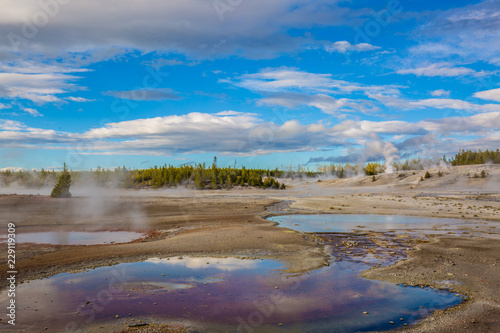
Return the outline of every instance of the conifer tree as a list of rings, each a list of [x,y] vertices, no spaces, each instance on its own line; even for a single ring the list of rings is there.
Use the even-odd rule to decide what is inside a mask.
[[[69,190],[71,185],[71,176],[67,169],[66,163],[64,163],[63,171],[61,175],[59,176],[58,180],[51,193],[51,197],[56,198],[67,198],[71,197],[71,194]]]

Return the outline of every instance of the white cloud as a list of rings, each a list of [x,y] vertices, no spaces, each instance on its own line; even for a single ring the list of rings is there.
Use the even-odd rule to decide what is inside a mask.
[[[230,9],[221,16],[215,7],[213,1],[199,0],[168,1],[158,0],[151,0],[146,3],[129,0],[122,0],[118,6],[114,0],[88,0],[86,1],[71,1],[61,5],[57,15],[52,15],[43,29],[43,33],[37,33],[35,38],[28,38],[18,45],[20,50],[36,51],[46,54],[58,55],[62,52],[71,52],[84,53],[108,48],[112,45],[121,49],[135,49],[145,51],[157,50],[165,53],[176,52],[191,55],[195,57],[207,57],[234,54],[260,58],[297,50],[300,46],[312,42],[310,37],[292,37],[286,32],[291,28],[306,28],[314,26],[332,26],[346,22],[344,16],[350,9],[337,6],[337,1],[325,0],[314,0],[305,2],[301,0],[258,0],[228,3]],[[5,28],[0,36],[0,45],[9,52],[12,48],[9,33],[21,36],[25,22],[41,11],[40,2],[36,0],[26,0],[22,2],[11,2],[1,7],[0,24]],[[350,21],[357,20],[353,13]]]
[[[10,65],[1,65],[4,72],[0,72],[0,98],[17,99],[29,100],[38,104],[63,102],[59,95],[80,89],[73,82],[81,78],[68,73],[75,72],[81,72],[86,70],[64,68],[57,66],[34,65],[32,64],[25,68],[19,65],[14,64]]]
[[[415,68],[407,69],[402,69],[397,71],[398,74],[413,74],[417,76],[438,77],[452,77],[469,75],[473,75],[480,76],[486,74],[485,72],[477,72],[469,68],[463,67],[455,67],[448,63],[435,63],[427,66]]]
[[[35,117],[39,117],[44,116],[36,110],[32,108],[22,108],[22,110],[26,112]]]
[[[381,48],[367,43],[353,44],[352,44],[347,41],[339,41],[329,45],[325,46],[325,50],[330,53],[335,52],[341,53],[356,52],[360,52],[371,51],[376,50]]]
[[[385,91],[392,91],[397,88],[393,86],[371,86],[343,80],[334,79],[331,74],[311,73],[288,67],[280,67],[278,68],[267,68],[255,73],[242,75],[233,80],[224,79],[218,81],[230,84],[266,95],[258,101],[258,104],[277,105],[289,108],[295,108],[301,106],[308,106],[317,108],[325,113],[340,116],[341,112],[353,112],[373,113],[380,109],[372,102],[359,95],[356,99],[337,96],[341,94],[349,95],[354,93],[375,94]]]
[[[357,83],[341,80],[334,79],[331,74],[310,73],[291,67],[281,67],[277,68],[270,68],[262,69],[257,73],[241,75],[234,80],[219,80],[219,82],[225,82],[240,87],[254,91],[267,92],[285,92],[296,91],[314,93],[337,93],[342,92],[347,93],[369,91],[385,91],[389,86],[369,86]]]
[[[10,171],[12,172],[16,172],[25,171],[26,169],[22,167],[3,167],[5,168],[0,168],[0,172]]]
[[[66,99],[71,101],[81,103],[88,102],[92,102],[95,100],[89,99],[88,99],[80,97],[67,97]]]
[[[402,156],[426,144],[432,144],[436,146],[449,147],[449,142],[456,142],[457,149],[468,142],[471,135],[485,143],[481,148],[497,149],[494,144],[499,136],[500,120],[500,112],[488,112],[466,117],[454,117],[424,120],[420,122],[349,120],[330,126],[320,123],[305,125],[295,120],[288,121],[280,125],[272,122],[265,122],[255,115],[232,111],[224,112],[220,115],[197,113],[191,113],[186,115],[141,119],[107,124],[103,127],[90,130],[84,133],[68,133],[29,127],[21,123],[8,120],[0,120],[0,144],[5,148],[27,148],[77,151],[81,154],[132,155],[160,156],[176,154],[215,153],[236,156],[260,155],[279,152],[288,152],[311,151],[339,146],[346,147],[362,147],[374,137],[388,147],[397,147]],[[395,141],[404,138],[404,143]]]
[[[495,0],[486,0],[481,2],[443,11],[427,12],[423,15],[430,19],[427,24],[423,24],[412,34],[419,37],[419,44],[409,49],[410,57],[416,57],[420,59],[430,59],[437,61],[448,59],[452,57],[470,63],[481,61],[497,65],[500,57],[500,2]]]
[[[478,92],[474,94],[474,98],[475,97],[486,100],[490,100],[500,102],[500,88],[496,89]]]
[[[337,116],[342,112],[353,112],[372,113],[377,111],[380,109],[369,101],[363,100],[356,100],[345,98],[341,98],[337,99],[331,96],[323,94],[310,95],[295,93],[280,93],[259,100],[259,104],[276,105],[291,108],[295,108],[299,106],[308,106],[318,108],[324,113]]]
[[[446,97],[450,95],[450,91],[442,89],[438,89],[430,92],[431,96],[438,97],[446,96]]]
[[[474,104],[466,101],[454,99],[436,98],[431,99],[427,99],[415,101],[408,101],[410,107],[425,107],[439,109],[448,109],[463,110],[473,112],[481,112],[500,111],[500,104],[486,104],[484,105]]]
[[[18,131],[24,129],[26,126],[22,123],[17,121],[2,119],[0,119],[0,129],[10,131]]]

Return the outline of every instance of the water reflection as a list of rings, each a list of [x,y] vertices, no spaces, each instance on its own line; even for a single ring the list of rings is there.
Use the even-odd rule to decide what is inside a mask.
[[[330,266],[301,276],[290,276],[282,273],[283,264],[275,260],[253,260],[233,258],[153,258],[143,262],[128,263],[77,273],[68,273],[19,285],[17,294],[19,325],[14,328],[20,330],[32,326],[30,330],[37,331],[47,327],[49,331],[65,330],[76,331],[94,323],[116,322],[131,324],[140,320],[151,322],[155,320],[180,320],[202,325],[202,331],[215,332],[305,332],[378,330],[393,328],[418,319],[433,309],[457,304],[461,299],[447,293],[417,288],[406,288],[383,282],[359,278],[359,273],[368,267],[365,263],[345,260],[332,262]],[[7,297],[5,291],[0,294],[0,304],[5,304]]]

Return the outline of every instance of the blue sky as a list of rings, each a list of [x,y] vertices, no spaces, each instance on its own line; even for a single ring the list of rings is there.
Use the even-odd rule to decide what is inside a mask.
[[[500,141],[500,1],[422,1],[230,0],[150,0],[146,1],[118,0],[28,0],[3,3],[0,15],[0,168],[58,168],[65,162],[73,169],[123,166],[141,168],[156,165],[210,162],[216,154],[220,164],[270,168],[302,165],[315,168],[317,164],[401,160],[412,157],[433,157],[453,154],[459,149],[498,149]]]

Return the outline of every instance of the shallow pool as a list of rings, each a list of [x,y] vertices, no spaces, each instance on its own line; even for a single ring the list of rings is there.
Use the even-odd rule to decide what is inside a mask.
[[[18,319],[15,329],[37,331],[41,330],[75,332],[94,324],[118,323],[124,327],[141,322],[167,321],[191,323],[205,332],[348,332],[391,329],[417,320],[428,314],[434,309],[457,305],[463,298],[445,292],[402,286],[361,278],[359,273],[370,266],[356,261],[334,261],[328,266],[301,276],[293,276],[282,273],[283,264],[275,260],[254,260],[234,258],[186,258],[153,258],[142,262],[126,263],[75,273],[67,273],[19,285],[17,289]],[[4,290],[0,295],[0,304],[6,304],[7,296]]]
[[[459,220],[427,218],[407,216],[383,215],[364,215],[342,214],[323,214],[319,215],[291,215],[270,217],[269,219],[278,223],[280,227],[284,227],[304,232],[349,232],[355,229],[362,229],[376,231],[401,230],[429,230],[446,227],[452,228],[457,225],[466,223]]]

